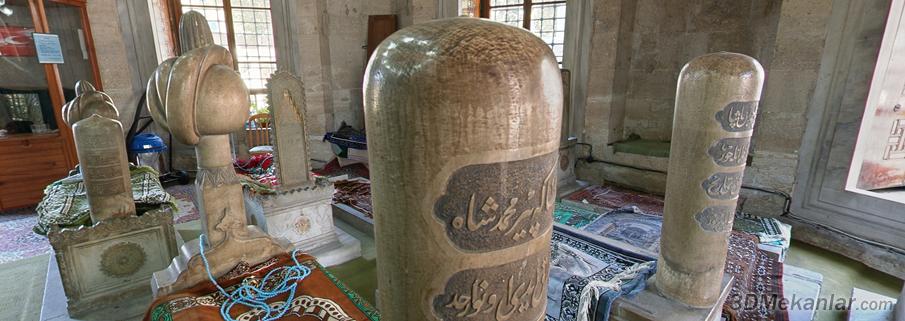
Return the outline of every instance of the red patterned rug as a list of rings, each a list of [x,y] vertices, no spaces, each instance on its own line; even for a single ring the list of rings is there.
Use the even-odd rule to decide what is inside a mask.
[[[632,205],[636,206],[644,212],[650,214],[663,212],[664,200],[659,196],[642,193],[623,188],[611,186],[590,185],[563,198],[568,200],[597,206],[602,208],[607,211],[617,209],[627,205]]]

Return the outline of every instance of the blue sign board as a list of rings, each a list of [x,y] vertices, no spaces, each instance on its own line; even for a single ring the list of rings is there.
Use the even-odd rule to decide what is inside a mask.
[[[33,38],[37,53],[39,63],[44,64],[64,64],[64,59],[63,54],[58,34],[38,33],[33,33]]]

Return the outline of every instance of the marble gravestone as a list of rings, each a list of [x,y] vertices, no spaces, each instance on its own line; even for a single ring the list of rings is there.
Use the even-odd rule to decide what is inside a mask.
[[[233,167],[233,159],[229,134],[243,129],[249,108],[248,91],[243,81],[233,67],[233,55],[226,49],[214,44],[207,20],[198,12],[190,11],[183,15],[179,26],[182,55],[162,62],[154,72],[147,89],[148,108],[155,121],[170,131],[174,138],[185,144],[195,146],[198,163],[198,172],[195,183],[195,193],[206,241],[205,248],[211,274],[219,277],[242,262],[254,266],[290,249],[286,241],[272,238],[256,226],[248,226],[242,188]],[[185,243],[167,269],[156,272],[151,280],[155,296],[160,296],[190,287],[208,280],[208,273],[199,254],[200,238]]]
[[[421,320],[543,320],[545,314],[553,211],[557,184],[556,176],[563,97],[559,66],[549,46],[528,31],[500,23],[471,18],[451,18],[406,27],[389,37],[377,48],[366,70],[364,94],[378,257],[378,304],[383,319],[398,321]]]
[[[618,303],[614,313],[614,320],[713,320],[719,318],[721,308],[728,294],[728,281],[724,275],[728,244],[754,126],[756,114],[764,80],[763,68],[755,59],[741,54],[721,52],[697,57],[684,66],[679,76],[669,166],[669,173],[682,173],[667,178],[663,226],[657,271],[647,289],[635,298]]]
[[[588,183],[578,180],[575,171],[576,159],[578,155],[576,148],[577,138],[570,136],[571,130],[572,107],[571,96],[571,71],[567,69],[562,69],[561,72],[563,91],[563,116],[561,128],[561,144],[559,148],[559,157],[557,163],[558,191],[558,196],[566,196],[586,186]]]
[[[58,285],[63,287],[70,318],[101,313],[113,313],[124,317],[136,312],[122,307],[121,302],[141,298],[151,299],[147,284],[153,272],[166,266],[170,258],[176,254],[176,241],[172,213],[167,209],[153,210],[137,217],[133,196],[122,125],[117,119],[118,113],[109,97],[85,81],[77,83],[77,97],[63,107],[64,120],[73,130],[80,170],[86,191],[93,225],[72,229],[53,228],[47,235],[54,250],[56,262],[50,268],[58,267],[60,284],[48,284],[45,294],[45,309],[60,304],[52,301],[52,293],[59,293]],[[42,318],[52,316],[42,310]],[[51,270],[49,279],[57,278]]]
[[[305,111],[305,95],[302,81],[287,71],[276,71],[268,81],[268,95],[271,118],[271,140],[274,150],[276,174],[279,183],[274,194],[259,194],[248,191],[245,196],[247,210],[249,218],[272,236],[283,238],[293,243],[294,247],[316,257],[321,264],[328,266],[339,264],[361,256],[361,246],[358,240],[335,227],[332,212],[333,183],[323,178],[316,178],[310,173],[308,138]]]

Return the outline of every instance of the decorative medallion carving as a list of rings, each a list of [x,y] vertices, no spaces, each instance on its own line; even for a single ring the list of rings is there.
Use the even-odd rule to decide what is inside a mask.
[[[552,212],[556,195],[556,183],[555,166],[557,159],[557,152],[522,160],[498,163],[470,165],[459,169],[453,173],[448,181],[445,194],[440,197],[435,206],[435,215],[444,223],[447,235],[454,244],[463,250],[482,252],[504,249],[524,243],[543,234],[552,224]]]
[[[728,173],[716,173],[702,183],[702,186],[708,196],[713,199],[724,200],[728,200],[736,198],[739,194],[742,183],[743,171]]]
[[[121,278],[127,277],[132,275],[141,269],[145,264],[147,257],[146,253],[140,245],[130,242],[121,242],[107,248],[101,255],[100,269],[106,276]]]
[[[756,116],[758,101],[746,101],[744,102],[734,102],[730,103],[721,111],[717,112],[715,116],[717,121],[721,124],[724,130],[731,132],[740,132],[752,130],[754,126]]]
[[[540,252],[525,259],[501,265],[484,268],[466,270],[455,273],[447,282],[443,294],[433,298],[433,308],[442,320],[474,320],[478,321],[537,320],[543,315],[546,308],[547,277],[549,266],[549,252]]]
[[[712,206],[707,208],[695,215],[695,220],[702,229],[709,232],[727,232],[731,230],[734,219],[734,209],[728,206]]]
[[[708,153],[717,165],[728,167],[733,167],[742,165],[746,163],[747,156],[750,145],[750,137],[744,137],[742,138],[725,138],[717,141],[708,151]]]
[[[294,224],[296,231],[299,235],[303,235],[308,232],[311,228],[311,225],[312,227],[311,221],[308,217],[302,216],[297,219]]]

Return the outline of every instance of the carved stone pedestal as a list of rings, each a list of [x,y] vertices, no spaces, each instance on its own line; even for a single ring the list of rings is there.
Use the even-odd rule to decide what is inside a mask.
[[[114,309],[131,300],[145,298],[150,299],[150,290],[147,285],[154,271],[165,268],[176,253],[176,241],[174,232],[172,212],[168,211],[151,211],[143,215],[109,219],[98,223],[93,226],[74,229],[52,230],[48,237],[55,252],[61,283],[67,299],[68,315],[75,318],[92,316],[93,312]],[[49,281],[45,293],[60,293],[59,286]],[[47,302],[54,297],[45,295],[44,309],[54,306],[59,307],[61,302]]]
[[[716,304],[708,308],[695,308],[684,305],[680,302],[661,296],[656,288],[656,275],[649,280],[648,287],[641,292],[630,298],[622,297],[614,302],[610,315],[610,320],[615,321],[712,321],[720,319],[722,307],[730,292],[733,279],[732,275],[725,275],[722,280],[720,296]]]
[[[292,243],[293,247],[316,257],[320,263],[326,266],[341,264],[361,256],[361,249],[360,242],[335,227],[332,212],[332,196],[334,191],[333,184],[325,179],[309,186],[287,191],[282,191],[272,195],[265,195],[245,194],[245,204],[249,222],[258,226],[273,237],[285,239]]]
[[[559,156],[556,167],[557,177],[558,182],[557,193],[557,197],[563,197],[573,193],[587,186],[589,183],[578,180],[575,171],[575,161],[578,156],[576,149],[577,145],[572,142],[567,142],[562,144],[559,149]]]

